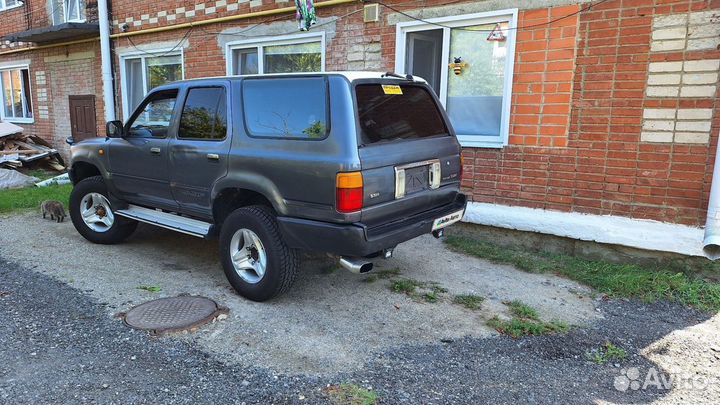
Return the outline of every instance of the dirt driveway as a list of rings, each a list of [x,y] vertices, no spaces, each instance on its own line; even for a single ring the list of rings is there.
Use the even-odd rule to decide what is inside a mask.
[[[627,301],[607,302],[593,295],[588,288],[557,276],[533,274],[448,251],[442,242],[426,236],[399,246],[393,259],[379,262],[379,270],[399,270],[398,277],[436,284],[444,289],[434,304],[391,291],[389,279],[372,280],[338,269],[335,263],[321,257],[307,257],[296,285],[290,293],[266,304],[252,303],[236,295],[224,278],[217,259],[217,243],[142,225],[126,244],[111,246],[92,245],[80,237],[69,222],[58,224],[42,220],[32,213],[0,218],[0,257],[49,276],[104,304],[105,322],[117,322],[112,316],[150,299],[181,294],[205,295],[230,308],[229,318],[203,328],[196,333],[162,338],[168,341],[184,341],[228,367],[254,367],[285,378],[304,380],[313,393],[327,384],[349,381],[374,387],[383,402],[497,402],[564,403],[661,401],[678,404],[692,398],[700,402],[720,395],[717,386],[695,389],[618,391],[614,386],[615,378],[629,368],[673,368],[720,379],[720,355],[714,355],[712,340],[719,343],[718,318],[676,306],[664,304],[646,305]],[[536,308],[542,319],[562,321],[573,326],[569,334],[515,340],[502,336],[485,325],[492,316],[508,317],[506,302],[517,298]],[[630,356],[620,364],[599,365],[587,360],[585,353],[603,344],[608,339],[623,345]],[[480,310],[470,310],[453,302],[454,295],[470,293],[486,297]],[[148,292],[140,286],[161,287],[161,292]],[[700,363],[695,369],[687,364],[688,357]],[[162,397],[152,397],[149,402],[162,402]]]

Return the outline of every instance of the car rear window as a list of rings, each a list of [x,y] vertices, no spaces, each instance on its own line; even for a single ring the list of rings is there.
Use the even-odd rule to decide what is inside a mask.
[[[449,133],[440,111],[428,89],[422,86],[408,85],[358,84],[355,89],[358,114],[361,133],[362,143],[367,145],[371,143],[424,138],[445,135]]]
[[[246,125],[250,135],[256,137],[299,139],[325,139],[328,132],[328,115],[327,88],[325,79],[321,77],[300,78],[245,79],[243,83],[243,99]]]

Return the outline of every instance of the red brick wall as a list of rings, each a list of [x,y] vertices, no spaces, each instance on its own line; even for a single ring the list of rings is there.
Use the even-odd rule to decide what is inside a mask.
[[[69,125],[69,117],[67,113],[68,95],[79,95],[94,94],[96,98],[96,118],[98,134],[104,134],[104,107],[102,101],[101,67],[98,62],[100,52],[98,43],[91,43],[49,48],[28,52],[16,53],[8,55],[0,55],[0,62],[29,62],[31,85],[31,97],[33,108],[34,122],[30,124],[17,124],[24,128],[26,133],[37,135],[49,141],[67,159],[69,155],[69,147],[64,140],[71,135]],[[76,55],[80,53],[84,54],[90,52],[96,55],[96,59],[76,59]],[[44,102],[39,99],[38,94],[41,89],[47,90],[47,98]],[[37,72],[44,72],[45,84],[37,80]],[[42,107],[47,108],[47,117],[43,117],[40,111]],[[69,57],[69,61],[64,60]]]

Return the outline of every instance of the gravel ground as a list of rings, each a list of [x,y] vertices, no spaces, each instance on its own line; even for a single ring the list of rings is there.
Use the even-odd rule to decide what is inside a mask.
[[[0,219],[0,312],[0,403],[321,403],[329,401],[322,390],[329,384],[351,382],[374,389],[385,404],[454,403],[716,403],[720,378],[720,317],[665,303],[651,304],[588,298],[587,289],[562,279],[525,273],[441,250],[409,254],[422,246],[404,245],[385,267],[400,267],[405,276],[440,282],[452,292],[474,291],[489,298],[481,311],[471,312],[450,303],[447,296],[441,304],[422,304],[390,292],[384,280],[366,284],[348,274],[318,270],[327,262],[311,260],[294,292],[269,304],[250,304],[230,292],[217,267],[213,244],[145,227],[128,245],[96,248],[73,235],[71,226],[45,223],[26,215]],[[142,301],[179,292],[202,293],[230,307],[230,318],[202,328],[197,334],[156,338],[127,328],[111,315]],[[544,318],[565,320],[577,325],[569,334],[513,340],[485,328],[483,320],[494,314],[504,315],[500,300],[520,298],[537,307]],[[615,378],[634,366],[639,369],[642,381],[649,369],[699,376],[714,381],[715,385],[620,391],[614,388]],[[597,365],[585,359],[585,353],[609,340],[628,350],[629,358],[616,364]],[[137,290],[136,285],[155,283],[164,287],[161,295]]]

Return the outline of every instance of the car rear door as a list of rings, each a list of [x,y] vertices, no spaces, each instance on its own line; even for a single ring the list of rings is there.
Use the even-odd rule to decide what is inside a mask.
[[[384,80],[380,81],[360,81],[355,84],[356,107],[359,131],[359,155],[362,169],[364,189],[362,222],[370,226],[392,220],[396,220],[398,213],[409,216],[451,203],[455,200],[459,187],[461,167],[460,158],[460,147],[442,107],[433,92],[426,84],[417,82]]]
[[[228,82],[199,83],[190,85],[184,92],[183,102],[180,114],[177,136],[170,141],[170,162],[171,174],[170,183],[173,196],[184,212],[191,213],[202,217],[211,218],[211,193],[213,185],[228,173],[228,155],[231,143],[232,125],[228,122],[230,107]]]
[[[178,89],[158,91],[150,94],[131,117],[125,126],[124,137],[111,139],[108,154],[114,185],[126,200],[137,204],[172,209],[176,204],[170,190],[169,180],[170,174],[168,164],[168,143],[173,130]]]

